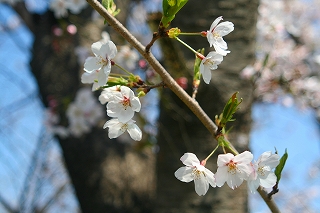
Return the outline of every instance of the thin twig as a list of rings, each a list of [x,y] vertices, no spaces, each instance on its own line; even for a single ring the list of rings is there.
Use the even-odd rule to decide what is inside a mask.
[[[176,82],[166,70],[162,66],[159,62],[153,55],[152,53],[145,51],[145,47],[121,24],[118,20],[108,13],[106,9],[96,0],[86,0],[107,22],[111,26],[143,56],[149,64],[161,77],[165,83],[167,87],[173,91],[186,105],[198,118],[214,137],[216,132],[217,127],[214,123],[203,110],[196,101],[189,96]]]
[[[218,127],[214,123],[203,110],[196,101],[185,92],[176,82],[171,76],[162,66],[156,58],[150,52],[146,51],[145,47],[122,25],[118,20],[108,13],[106,9],[96,0],[86,0],[108,23],[110,25],[127,41],[140,53],[154,70],[160,75],[163,80],[164,84],[176,94],[186,105],[198,118],[208,130],[215,139]],[[273,200],[268,199],[267,195],[265,191],[259,187],[257,190],[270,209],[274,213],[281,213]]]

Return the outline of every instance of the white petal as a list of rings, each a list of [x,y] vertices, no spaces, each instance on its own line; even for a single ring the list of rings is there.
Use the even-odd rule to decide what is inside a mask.
[[[243,179],[242,179],[238,176],[235,174],[233,174],[235,175],[229,174],[228,178],[227,183],[230,188],[234,189],[241,185],[243,181]]]
[[[109,59],[109,60],[114,58],[117,53],[117,49],[115,44],[111,41],[107,41],[106,43],[102,45],[99,53],[102,58],[105,59]]]
[[[220,187],[225,183],[228,177],[228,168],[225,166],[221,166],[223,167],[218,167],[216,174],[214,175],[216,183],[217,186]]]
[[[89,72],[84,72],[81,77],[81,82],[85,84],[88,83],[94,83],[94,81],[96,78],[96,74],[95,72],[87,73]]]
[[[138,112],[139,112],[141,108],[141,104],[139,98],[137,97],[135,97],[130,100],[131,106],[133,111]]]
[[[95,56],[100,56],[100,51],[102,44],[99,40],[98,42],[93,43],[91,46],[92,52],[93,52]]]
[[[214,32],[218,33],[221,37],[226,35],[233,31],[234,29],[234,24],[232,22],[226,21],[227,22],[223,22],[218,25],[214,30]]]
[[[223,20],[222,16],[221,16],[217,18],[216,18],[212,24],[211,23],[210,30],[208,31],[212,32],[212,31],[217,25],[221,20]]]
[[[208,184],[207,180],[201,172],[200,176],[201,177],[194,180],[195,186],[195,190],[198,195],[201,196],[206,194],[209,188],[209,182]]]
[[[200,72],[205,83],[208,84],[210,83],[212,75],[211,71],[208,66],[204,65],[201,61],[200,68],[199,67],[200,71]]]
[[[223,48],[221,47],[223,43],[219,43],[215,42],[213,45],[217,53],[221,54],[221,55],[225,56],[229,53],[231,53],[229,52],[231,51],[227,50],[227,46],[226,48]]]
[[[268,173],[270,174],[267,176],[268,177],[264,179],[260,179],[260,184],[262,187],[269,188],[273,187],[276,183],[277,179],[276,175],[273,173]]]
[[[244,151],[244,152],[239,154],[234,157],[234,161],[239,163],[248,164],[252,161],[253,157],[253,154],[252,153],[248,151]]]
[[[228,154],[222,154],[218,155],[217,163],[218,167],[224,166],[232,160],[234,159],[234,155],[230,153],[226,153]]]
[[[183,182],[191,182],[193,180],[193,176],[192,173],[193,169],[191,167],[187,167],[188,166],[184,167],[180,167],[174,174],[176,178]]]
[[[260,180],[258,179],[254,180],[247,181],[248,186],[251,193],[254,193],[259,186],[260,184]]]
[[[101,70],[98,72],[98,80],[97,78],[98,82],[98,84],[101,88],[101,86],[105,86],[106,85],[108,76]]]
[[[212,187],[216,187],[216,182],[214,176],[214,174],[208,169],[206,167],[204,172],[206,176],[207,180]]]
[[[107,75],[105,76],[109,76],[109,75],[111,71],[111,62],[110,64],[109,60],[107,64],[104,64],[103,68],[102,66],[103,72]]]
[[[140,141],[142,137],[142,133],[139,127],[135,124],[130,124],[129,126],[128,124],[128,128],[127,130],[131,138],[136,141]]]
[[[273,154],[270,152],[265,152],[259,157],[258,161],[260,166],[264,166],[266,165],[270,167],[271,169],[276,167],[279,163],[279,157],[280,159],[279,155],[275,154]]]
[[[96,57],[88,57],[85,62],[84,66],[84,70],[89,73],[94,72],[92,71],[100,70],[101,68],[100,60]]]
[[[109,127],[109,131],[108,135],[110,139],[119,137],[121,135],[125,132],[126,129],[121,127],[123,126],[123,124],[119,122],[117,124],[116,121],[112,121],[113,125],[111,125],[111,122],[109,125],[107,124],[108,122],[104,125],[104,129],[105,127]],[[111,119],[114,120],[118,120],[116,119]]]
[[[184,165],[194,167],[192,166],[199,165],[200,165],[200,161],[199,160],[196,156],[195,154],[191,153],[185,153],[180,159]]]

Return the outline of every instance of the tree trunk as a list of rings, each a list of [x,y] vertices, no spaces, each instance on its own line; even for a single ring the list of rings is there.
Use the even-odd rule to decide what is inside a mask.
[[[239,77],[240,71],[254,59],[255,51],[255,37],[257,14],[258,0],[236,0],[218,1],[200,0],[196,1],[189,1],[172,22],[171,26],[180,28],[182,32],[196,32],[209,30],[211,24],[217,17],[222,15],[225,21],[234,22],[235,30],[224,38],[231,53],[226,56],[218,69],[212,72],[212,79],[210,85],[206,85],[202,80],[196,99],[203,108],[212,119],[221,113],[224,106],[233,93],[239,91],[239,97],[244,98],[240,106],[241,108],[235,115],[236,121],[231,124],[233,128],[228,137],[235,147],[241,152],[248,149],[248,144],[251,119],[252,85]],[[226,186],[219,188],[210,188],[205,196],[198,196],[195,192],[193,183],[182,183],[174,177],[174,172],[183,165],[179,159],[185,152],[193,152],[201,161],[208,156],[217,143],[201,123],[172,92],[165,90],[161,96],[161,100],[158,141],[160,148],[157,158],[157,205],[156,212],[176,213],[181,212],[187,213],[204,212],[235,212],[239,213],[248,212],[247,199],[247,187],[245,182],[238,188],[233,190]],[[182,45],[174,44],[178,49],[168,51],[164,46],[164,62],[168,71],[176,77],[181,77],[182,73],[192,81],[191,77],[195,55]],[[205,47],[210,47],[206,38],[187,36],[178,36],[196,50]],[[216,163],[217,155],[223,151],[220,151],[209,159],[206,166],[212,171],[216,172]],[[181,51],[188,61],[184,63],[179,51]],[[188,70],[182,64],[187,64]],[[210,49],[206,48],[206,55]],[[174,57],[171,53],[177,53]],[[162,41],[167,43],[171,41]],[[189,95],[191,91],[189,86]]]
[[[155,159],[153,154],[150,149],[137,150],[133,145],[124,144],[108,138],[108,131],[102,129],[102,124],[95,128],[88,134],[84,135],[79,138],[71,137],[64,139],[59,139],[66,165],[77,195],[82,212],[94,213],[109,212],[131,212],[150,212],[152,208],[151,201],[154,196],[155,186],[154,171]],[[44,103],[48,105],[47,97],[51,96],[58,100],[61,119],[63,124],[67,124],[65,112],[67,106],[64,102],[73,101],[76,91],[85,85],[81,84],[79,76],[83,73],[82,66],[78,64],[74,49],[80,44],[90,49],[91,44],[101,39],[100,33],[104,27],[102,18],[95,20],[91,19],[92,8],[88,8],[79,15],[70,15],[68,20],[61,20],[67,24],[72,23],[77,26],[78,33],[73,36],[65,33],[60,37],[55,37],[52,32],[52,26],[58,23],[50,12],[43,15],[34,17],[34,24],[33,28],[35,33],[34,54],[31,64],[33,72],[36,77]],[[118,4],[128,5],[128,0]],[[118,38],[114,37],[115,44]],[[122,11],[126,9],[121,7]]]

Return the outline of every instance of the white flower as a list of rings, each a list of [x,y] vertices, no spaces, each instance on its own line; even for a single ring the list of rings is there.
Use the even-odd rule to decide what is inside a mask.
[[[91,73],[97,71],[103,71],[103,72],[106,76],[105,80],[106,79],[107,79],[111,69],[111,59],[113,59],[117,53],[117,49],[115,45],[112,41],[107,41],[104,43],[100,41],[93,43],[91,47],[95,57],[90,57],[86,59],[84,66],[84,70],[89,73]],[[104,75],[103,78],[104,80]]]
[[[68,14],[67,9],[69,6],[69,2],[64,0],[52,0],[50,4],[50,9],[53,11],[56,18],[66,17]]]
[[[109,128],[109,132],[108,135],[110,139],[119,137],[121,135],[126,131],[128,131],[129,134],[132,139],[136,141],[140,141],[142,137],[142,133],[138,126],[136,125],[134,120],[130,120],[126,122],[121,122],[117,119],[111,119],[104,124],[103,128]]]
[[[69,130],[73,136],[74,135],[76,137],[80,137],[82,134],[87,133],[90,131],[90,124],[86,121],[83,110],[77,104],[73,103],[70,103],[68,107],[66,113],[69,123]]]
[[[210,45],[210,47],[214,46],[215,50],[220,54],[225,55],[223,56],[228,55],[226,54],[231,52],[226,49],[228,49],[227,44],[223,39],[222,37],[228,34],[234,30],[234,25],[233,23],[228,21],[217,24],[222,20],[223,20],[222,16],[221,16],[217,18],[212,24],[209,31],[207,31],[207,39]]]
[[[67,0],[71,3],[67,4],[69,5],[68,10],[69,8],[72,13],[76,14],[80,13],[81,10],[87,6],[87,2],[84,0]]]
[[[75,101],[70,104],[67,109],[66,113],[69,123],[69,129],[71,133],[75,136],[80,137],[81,135],[90,131],[91,127],[97,124],[103,115],[103,111],[102,106],[98,103],[94,97],[92,92],[87,88],[82,88],[76,93]]]
[[[212,51],[203,59],[202,60],[200,64],[200,72],[202,76],[205,83],[208,84],[210,83],[211,77],[212,76],[211,71],[217,69],[219,64],[223,61],[223,56],[220,54],[216,52]]]
[[[279,155],[275,154],[273,154],[270,150],[269,152],[265,152],[261,155],[257,161],[251,165],[253,170],[249,177],[248,181],[247,179],[249,190],[254,193],[256,189],[261,185],[262,187],[269,188],[273,187],[276,184],[277,178],[273,171],[272,171],[279,163]]]
[[[183,182],[190,182],[194,180],[196,193],[200,196],[206,194],[209,188],[209,184],[213,187],[217,186],[216,185],[214,175],[213,173],[202,165],[196,155],[192,153],[185,153],[180,159],[184,165],[187,165],[185,167],[181,167],[174,173],[176,178]]]
[[[220,154],[218,157],[217,163],[218,167],[217,171],[215,175],[216,181],[217,186],[221,187],[226,181],[228,185],[228,186],[233,189],[241,185],[243,181],[243,180],[247,180],[251,172],[250,163],[252,161],[253,157],[252,153],[248,151],[247,151],[235,156],[230,153],[224,154]]]
[[[118,118],[120,122],[126,122],[128,121],[134,116],[134,112],[139,112],[141,108],[141,104],[138,97],[135,96],[133,91],[128,87],[124,86],[120,86],[120,92],[118,92],[112,93],[112,97],[110,101],[108,102],[107,107],[107,115],[111,117],[116,117]]]
[[[116,85],[117,86],[110,87],[103,89],[103,90],[100,95],[99,98],[100,103],[103,104],[107,103],[107,102],[111,101],[115,93],[120,93],[120,86]]]
[[[105,86],[107,82],[108,76],[101,70],[97,70],[95,71],[90,73],[84,72],[81,77],[81,82],[85,84],[92,84],[93,82],[92,91],[98,90],[101,86]]]
[[[137,62],[139,58],[139,54],[134,50],[133,50],[127,45],[123,45],[125,46],[121,46],[119,51],[115,59],[116,62],[117,60],[117,64],[121,65],[122,66],[126,69],[128,70],[132,70],[136,68],[137,66]]]

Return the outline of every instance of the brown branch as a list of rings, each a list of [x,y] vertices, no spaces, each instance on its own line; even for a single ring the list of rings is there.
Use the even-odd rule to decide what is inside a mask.
[[[214,137],[217,127],[214,123],[203,110],[196,101],[189,96],[176,82],[166,70],[162,66],[159,62],[153,55],[152,53],[145,51],[145,47],[121,24],[118,20],[108,13],[106,9],[96,0],[86,0],[108,23],[111,26],[141,54],[155,71],[159,74],[165,83],[167,87],[173,91],[187,106],[199,119],[212,135]]]
[[[270,198],[269,197],[267,193],[259,186],[259,188],[257,190],[260,195],[267,205],[271,211],[273,213],[280,213],[280,211],[274,201]]]
[[[145,47],[122,25],[118,20],[108,13],[106,9],[96,0],[86,0],[108,23],[110,25],[141,54],[155,71],[162,77],[164,84],[174,92],[186,105],[198,118],[208,130],[215,139],[218,127],[214,123],[203,110],[196,101],[185,92],[176,82],[171,76],[162,66],[156,58],[150,52],[146,51]],[[265,191],[260,187],[257,190],[270,209],[274,213],[280,213],[280,212],[274,201],[269,199]]]

